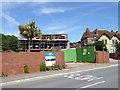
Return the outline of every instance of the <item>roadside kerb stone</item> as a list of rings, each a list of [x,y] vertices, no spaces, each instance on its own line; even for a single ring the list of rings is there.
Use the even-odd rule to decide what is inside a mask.
[[[72,71],[70,72],[70,70],[69,71],[68,70],[64,70],[64,71],[68,71],[68,72],[62,72],[63,73],[53,74],[53,75],[48,75],[48,76],[38,76],[38,77],[27,78],[27,79],[20,79],[21,80],[9,81],[9,82],[3,82],[3,83],[1,83],[2,85],[8,85],[9,84],[10,85],[10,84],[14,84],[15,83],[27,82],[27,81],[38,80],[38,79],[50,78],[50,77],[54,77],[54,76],[61,76],[61,75],[66,75],[66,74],[80,73],[80,72],[85,72],[85,71],[95,70],[96,69],[108,68],[109,67],[117,66],[118,64],[114,64],[114,65],[108,65],[103,67],[91,68],[91,69],[87,69],[87,70]],[[63,71],[63,70],[62,70]]]

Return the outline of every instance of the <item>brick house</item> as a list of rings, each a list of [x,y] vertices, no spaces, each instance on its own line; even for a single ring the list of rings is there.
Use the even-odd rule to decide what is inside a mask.
[[[91,32],[90,31],[87,27],[86,30],[83,34],[81,40],[81,44],[82,48],[83,46],[91,44],[95,42],[96,41],[103,41],[104,45],[105,43],[108,50],[110,53],[114,53],[116,50],[115,46],[116,42],[120,42],[120,34],[117,32],[112,31],[110,32],[107,30],[100,30],[96,29]]]

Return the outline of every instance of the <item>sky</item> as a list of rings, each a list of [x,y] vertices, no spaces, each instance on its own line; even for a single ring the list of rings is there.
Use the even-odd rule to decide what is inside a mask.
[[[99,30],[107,30],[112,31],[110,30],[118,31],[118,3],[116,2],[2,2],[2,7],[0,4],[0,8],[2,8],[2,13],[0,13],[0,16],[2,20],[2,29],[0,33],[6,34],[9,35],[14,35],[18,37],[20,37],[18,27],[18,25],[25,25],[32,21],[36,21],[36,26],[41,30],[43,34],[68,34],[68,39],[72,42],[76,42],[80,40],[82,36],[86,29],[87,28],[89,28],[91,32],[92,31],[97,28]]]

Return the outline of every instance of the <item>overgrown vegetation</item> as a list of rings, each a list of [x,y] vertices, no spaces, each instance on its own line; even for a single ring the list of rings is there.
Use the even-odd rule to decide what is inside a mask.
[[[52,65],[52,70],[61,70],[63,68],[59,66],[61,65],[54,65],[53,67]]]
[[[107,48],[105,44],[101,41],[96,41],[95,43],[87,45],[85,46],[95,46],[97,52],[98,51],[107,51]]]
[[[2,41],[0,43],[0,52],[11,51],[13,51],[18,52],[20,47],[22,47],[21,44],[21,43],[16,36],[12,35],[8,35],[0,34],[1,38],[2,36]]]
[[[29,68],[27,64],[25,64],[24,67],[24,73],[29,73]]]
[[[116,43],[115,48],[116,46],[116,51],[120,52],[120,42],[118,43]]]
[[[59,66],[61,65],[54,65],[49,67],[45,66],[47,65],[42,63],[40,66],[40,71],[44,71],[55,70],[61,70],[66,68],[66,66],[65,65]]]
[[[46,65],[42,63],[40,66],[40,71],[46,71]]]
[[[105,44],[101,41],[98,41],[94,43],[93,46],[95,46],[97,52],[98,51],[107,51],[107,48]]]
[[[81,41],[77,41],[79,42],[71,42],[70,45],[71,47],[77,44],[81,43]]]

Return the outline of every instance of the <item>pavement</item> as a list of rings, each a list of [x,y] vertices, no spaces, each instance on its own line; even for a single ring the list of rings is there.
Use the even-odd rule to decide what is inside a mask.
[[[49,78],[39,79],[32,80],[28,82],[23,82],[6,85],[3,85],[3,88],[77,88],[74,90],[79,90],[81,88],[118,88],[118,79],[117,66],[113,66],[115,67],[110,67],[102,69],[95,70],[83,72],[79,72],[72,74],[63,75]]]
[[[36,80],[40,79],[39,80],[41,79],[53,77],[58,76],[65,75],[73,73],[77,73],[81,72],[94,70],[102,68],[112,67],[113,66],[117,66],[118,64],[118,60],[110,59],[110,63],[103,64],[99,64],[93,63],[95,64],[89,63],[66,63],[67,67],[66,69],[60,70],[49,71],[43,72],[38,72],[26,74],[14,75],[5,77],[1,77],[2,81],[2,83],[0,84],[5,85],[17,83],[24,82],[28,82],[32,80]]]

